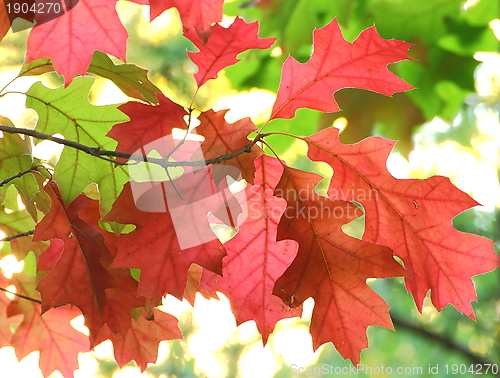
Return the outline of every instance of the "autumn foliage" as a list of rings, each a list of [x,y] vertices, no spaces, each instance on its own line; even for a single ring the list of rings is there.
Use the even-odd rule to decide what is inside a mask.
[[[310,328],[314,348],[331,341],[344,358],[358,364],[362,349],[368,346],[366,330],[370,324],[393,329],[386,302],[366,284],[368,278],[403,277],[419,311],[428,292],[437,311],[450,304],[474,320],[471,302],[477,299],[471,277],[497,268],[500,262],[490,239],[454,230],[452,220],[457,214],[479,204],[444,177],[436,176],[423,180],[393,178],[385,166],[395,141],[373,136],[351,146],[340,142],[338,129],[331,127],[305,138],[290,132],[266,132],[266,125],[277,118],[292,119],[300,107],[331,113],[340,110],[333,95],[342,88],[360,88],[388,96],[414,88],[387,69],[389,64],[408,59],[409,43],[381,38],[374,27],[366,29],[352,44],[344,39],[336,19],[314,31],[312,56],[303,64],[290,57],[284,63],[277,97],[267,122],[257,128],[248,117],[231,124],[225,120],[226,110],[199,109],[172,101],[147,79],[147,71],[134,65],[113,63],[109,55],[126,62],[127,33],[116,14],[116,1],[81,0],[70,12],[30,30],[25,63],[18,77],[54,71],[63,76],[65,85],[52,90],[37,82],[26,93],[26,106],[39,114],[35,132],[14,128],[8,119],[2,118],[0,179],[4,180],[24,172],[0,186],[0,195],[5,205],[12,200],[6,188],[14,184],[28,212],[14,212],[1,227],[8,237],[28,231],[30,222],[36,224],[33,236],[11,239],[11,251],[20,260],[34,251],[37,275],[17,274],[11,280],[0,276],[0,288],[16,285],[17,293],[37,301],[0,296],[0,346],[13,345],[19,359],[36,350],[40,350],[40,367],[46,376],[56,369],[69,378],[77,367],[77,355],[110,338],[120,367],[134,359],[142,369],[156,361],[158,342],[182,337],[176,318],[156,309],[165,294],[194,301],[194,287],[206,297],[216,297],[219,291],[228,297],[238,324],[254,319],[265,343],[280,319],[300,316],[302,303],[311,296],[315,302]],[[199,51],[187,53],[198,69],[194,76],[198,88],[217,77],[221,70],[238,62],[237,55],[250,49],[269,49],[276,40],[258,37],[258,25],[237,17],[228,28],[221,26],[223,0],[137,0],[138,4],[150,4],[151,20],[173,6],[178,9],[186,36]],[[308,145],[308,159],[327,163],[334,171],[326,197],[314,190],[323,176],[290,167],[274,153],[270,136],[300,139]],[[96,74],[111,80],[132,99],[123,105],[93,106],[87,99]],[[57,133],[64,135],[64,150],[54,170],[31,156],[31,144],[18,134],[31,135],[36,143]],[[210,223],[225,224],[238,232],[224,244],[216,238],[184,248],[180,235],[195,224],[195,233],[211,233]],[[158,148],[150,144],[173,133],[174,128],[204,136],[201,144],[188,138],[172,140]],[[345,234],[342,226],[364,215],[365,229],[361,240]],[[243,195],[234,195],[228,188],[227,176],[247,180]],[[82,313],[90,333],[89,338],[71,328],[69,321]],[[151,180],[138,180],[131,172],[140,162],[154,173]],[[170,206],[195,205],[180,215]],[[179,166],[184,170],[180,177],[166,177]],[[82,192],[92,183],[97,184],[98,193]],[[4,4],[0,4],[0,18],[8,21]],[[140,278],[133,278],[131,269],[140,269]],[[196,116],[200,126],[189,127]],[[165,208],[164,196],[173,201]],[[20,325],[12,333],[11,323]]]

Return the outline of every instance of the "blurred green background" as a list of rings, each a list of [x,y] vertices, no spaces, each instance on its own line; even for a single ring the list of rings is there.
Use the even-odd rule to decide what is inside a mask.
[[[268,50],[256,50],[241,54],[242,61],[219,74],[219,79],[209,81],[196,96],[196,106],[202,109],[232,107],[231,117],[251,116],[257,124],[264,122],[278,88],[282,64],[289,54],[302,63],[309,59],[312,49],[312,30],[327,24],[336,16],[347,40],[353,41],[362,30],[375,24],[382,38],[403,40],[414,44],[409,53],[413,60],[391,65],[390,69],[418,89],[389,98],[362,90],[346,89],[335,94],[342,112],[327,114],[301,108],[293,120],[275,120],[266,127],[266,131],[286,131],[306,136],[332,125],[342,128],[341,141],[352,144],[373,134],[399,141],[388,163],[388,169],[397,178],[423,178],[436,174],[449,176],[454,183],[484,206],[466,211],[454,219],[455,227],[462,231],[485,236],[494,240],[497,253],[500,240],[500,163],[500,0],[463,1],[459,0],[273,0],[250,1],[238,0],[225,3],[226,26],[236,14],[249,22],[260,21],[260,37],[274,37],[280,39]],[[265,349],[252,322],[236,328],[227,301],[216,303],[199,298],[194,309],[168,297],[165,308],[180,318],[184,340],[163,343],[158,364],[149,366],[144,375],[154,377],[289,377],[349,376],[350,361],[345,361],[330,343],[313,354],[307,330],[310,312],[301,319],[281,321]],[[477,323],[448,306],[439,314],[427,300],[420,315],[400,278],[372,281],[371,286],[390,304],[396,332],[374,327],[368,329],[370,347],[362,352],[361,363],[373,372],[359,371],[359,377],[426,377],[438,367],[438,377],[475,376],[472,372],[459,373],[461,368],[490,363],[500,365],[500,274],[498,270],[474,278],[479,300],[474,305]],[[196,89],[192,74],[197,70],[187,57],[186,50],[196,50],[183,36],[178,14],[173,8],[149,24],[148,8],[120,0],[117,9],[130,35],[127,60],[149,70],[150,79],[168,96],[182,104],[189,104]],[[81,366],[92,366],[93,372],[78,370],[74,377],[133,377],[141,375],[133,363],[121,370],[110,357],[109,348],[82,357]],[[0,46],[1,83],[7,83],[22,65],[28,31],[8,35]],[[268,141],[289,165],[306,170],[317,169],[327,177],[332,174],[321,164],[310,162],[305,156],[306,148],[298,142],[274,137]],[[96,103],[125,101],[124,97],[112,89],[106,79],[97,79],[91,99]],[[24,109],[17,109],[19,116],[8,115],[20,126],[33,124],[34,118]],[[55,74],[45,74],[42,79],[55,87],[63,81]],[[362,219],[346,228],[349,233],[361,235],[363,224]],[[294,374],[293,368],[311,366],[310,374]],[[0,350],[0,360],[8,365],[9,352]],[[397,367],[413,369],[401,375],[394,373]],[[327,374],[319,368],[339,369]]]

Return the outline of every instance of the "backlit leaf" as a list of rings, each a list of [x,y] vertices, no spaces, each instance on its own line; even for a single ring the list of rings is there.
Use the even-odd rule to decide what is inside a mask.
[[[66,85],[70,84],[76,75],[85,75],[95,49],[110,54],[124,61],[125,57],[126,40],[128,36],[116,13],[116,1],[80,0],[78,4],[71,11],[66,13],[50,22],[42,24],[32,29],[27,42],[27,48],[26,63],[41,58],[50,58],[57,73],[64,76]]]
[[[106,135],[113,125],[127,120],[126,116],[117,109],[115,105],[101,106],[93,106],[88,101],[88,93],[94,80],[90,78],[79,78],[70,86],[66,88],[49,89],[38,82],[31,87],[27,94],[26,106],[32,108],[37,112],[39,117],[36,127],[37,131],[48,134],[60,133],[67,139],[75,141],[90,147],[98,147],[105,150],[113,150],[117,143]],[[64,201],[68,204],[72,201],[91,183],[97,183],[100,189],[101,203],[105,212],[109,210],[113,202],[117,197],[127,179],[127,175],[123,167],[116,167],[113,163],[99,159],[76,149],[66,147],[63,151],[60,159],[55,168],[54,178],[57,182]]]
[[[406,53],[411,46],[407,43],[395,40],[384,40],[377,33],[375,27],[368,28],[352,43],[347,42],[342,36],[338,23],[335,19],[325,27],[314,30],[313,53],[308,62],[301,64],[291,57],[285,61],[277,98],[272,111],[271,119],[278,118],[292,118],[298,108],[308,108],[328,112],[334,112],[340,110],[332,95],[337,91],[343,88],[357,88],[369,90],[390,96],[396,92],[401,92],[414,88],[386,69],[388,64],[408,59]]]

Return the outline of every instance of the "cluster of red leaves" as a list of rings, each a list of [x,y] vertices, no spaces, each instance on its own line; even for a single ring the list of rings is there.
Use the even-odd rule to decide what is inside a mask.
[[[366,329],[370,324],[392,329],[387,303],[365,284],[367,279],[403,276],[419,310],[429,289],[434,306],[439,310],[450,304],[474,319],[471,303],[476,297],[471,277],[494,269],[500,265],[491,240],[454,230],[451,218],[478,203],[442,177],[401,180],[393,178],[386,169],[386,160],[395,142],[374,136],[351,146],[340,143],[337,129],[329,128],[303,139],[308,145],[308,158],[328,163],[334,171],[326,198],[314,191],[322,176],[292,168],[276,157],[266,155],[257,144],[233,158],[217,164],[236,167],[248,184],[245,190],[248,212],[236,235],[223,245],[218,239],[186,249],[180,247],[175,227],[178,220],[168,212],[147,213],[137,208],[130,183],[126,184],[108,214],[101,214],[98,201],[81,195],[70,203],[64,203],[54,180],[43,187],[51,202],[50,209],[37,225],[33,241],[50,241],[50,246],[38,256],[37,275],[28,282],[14,281],[20,293],[36,298],[39,291],[42,305],[18,299],[10,302],[0,295],[0,346],[13,344],[20,358],[37,349],[42,353],[40,365],[45,376],[57,368],[67,377],[77,368],[76,354],[89,349],[86,337],[70,328],[69,321],[81,312],[90,331],[90,349],[107,338],[113,341],[116,358],[120,366],[134,359],[142,369],[155,360],[159,341],[182,337],[175,318],[156,309],[165,293],[193,301],[193,279],[204,296],[216,296],[216,290],[228,296],[238,324],[254,319],[265,343],[278,320],[300,315],[300,306],[309,296],[316,300],[310,328],[315,349],[325,342],[332,342],[343,356],[358,364],[361,350],[367,346]],[[298,107],[330,112],[339,110],[332,94],[345,86],[370,90],[389,96],[413,88],[388,70],[388,64],[407,59],[408,43],[380,38],[374,27],[365,30],[352,44],[344,40],[336,20],[314,32],[314,51],[309,62],[302,64],[289,57],[284,64],[279,90],[269,121],[278,118],[293,118]],[[82,0],[70,13],[34,28],[29,35],[26,62],[48,57],[69,86],[75,75],[85,75],[95,49],[125,60],[126,31],[117,17],[114,1]],[[228,29],[218,25],[222,15],[222,0],[135,0],[140,4],[150,4],[152,19],[173,6],[179,10],[186,36],[200,51],[188,54],[199,70],[194,76],[198,87],[217,76],[218,71],[237,62],[237,55],[245,50],[270,48],[275,39],[257,37],[257,26],[237,18]],[[179,128],[185,128],[186,109],[160,94],[158,107],[133,101],[119,107],[131,120],[114,126],[108,135],[118,142],[117,151],[132,153]],[[202,111],[196,133],[206,138],[200,147],[206,160],[236,153],[250,143],[249,135],[257,130],[249,118],[230,124],[224,118],[226,111]],[[346,235],[341,227],[364,214],[366,228],[361,240]],[[181,178],[174,181],[179,195],[196,200],[200,184],[188,185]],[[103,221],[135,225],[133,232],[122,233],[115,223],[115,233],[102,229]],[[204,213],[188,215],[202,218],[208,228],[210,220],[204,218],[212,208],[204,208]],[[194,264],[204,268],[200,279],[195,281]],[[139,282],[130,275],[130,268],[141,269]],[[21,323],[12,336],[8,328],[11,322]],[[0,287],[10,283],[0,276]]]

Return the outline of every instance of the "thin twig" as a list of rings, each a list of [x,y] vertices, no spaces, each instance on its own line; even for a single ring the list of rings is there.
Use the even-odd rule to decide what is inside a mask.
[[[30,167],[30,168],[24,171],[18,173],[0,182],[0,187],[1,187],[6,184],[13,180],[22,176],[26,174],[31,172],[36,171],[41,167],[39,166],[33,166],[35,167]]]
[[[188,200],[184,197],[182,195],[179,191],[174,182],[169,172],[168,167],[165,171],[169,179],[169,181],[176,193],[182,201],[186,201]]]
[[[40,300],[36,299],[20,294],[10,291],[4,288],[0,287],[0,290],[5,292],[16,296],[20,298],[28,300],[32,302],[39,303],[37,304],[42,304],[42,302]]]
[[[16,293],[8,290],[4,288],[0,287],[0,290],[18,297],[24,299],[41,305],[42,303],[42,301],[31,297]],[[52,308],[56,308],[61,307],[67,305],[66,303],[62,303],[57,305],[52,306]]]
[[[173,153],[184,144],[189,132],[187,128],[184,136],[182,140],[163,158],[168,161],[173,154]],[[187,201],[187,199],[183,197],[177,188],[173,180],[172,179],[169,171],[168,168],[164,168],[167,175],[172,186],[179,197],[182,201]],[[189,116],[189,125],[191,122],[191,117],[192,109],[190,109]]]
[[[30,230],[23,233],[14,235],[0,239],[0,242],[5,242],[9,241],[22,237],[32,235],[34,234],[34,230]]]

